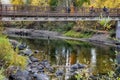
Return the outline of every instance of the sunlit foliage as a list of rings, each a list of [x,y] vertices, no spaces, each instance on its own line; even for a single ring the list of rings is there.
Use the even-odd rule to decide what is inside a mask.
[[[81,7],[84,3],[90,4],[90,0],[73,0],[74,5],[77,6]]]
[[[38,6],[49,6],[49,0],[31,0],[31,5]]]
[[[11,3],[16,5],[29,4],[37,6],[48,6],[48,5],[52,6],[56,6],[65,4],[66,6],[69,5],[69,7],[72,3],[74,6],[79,6],[80,7],[84,5],[84,6],[88,6],[88,5],[96,7],[101,8],[105,6],[111,8],[113,8],[120,7],[120,0],[66,0],[68,1],[64,0],[10,0]]]
[[[93,3],[89,6],[93,6],[96,7],[101,8],[105,6],[109,8],[116,8],[120,7],[120,0],[91,0],[91,3]]]
[[[24,1],[22,0],[10,0],[13,5],[20,5],[24,4]]]
[[[50,4],[49,2],[50,6],[57,6],[58,5],[58,1],[60,0],[50,0]]]
[[[25,0],[24,3],[28,5],[32,3],[30,2],[33,0]]]
[[[79,32],[72,30],[69,31],[64,34],[66,36],[79,38],[87,38],[92,36],[92,35],[91,31],[89,34],[89,32],[85,34],[84,32]]]
[[[1,21],[0,24],[0,34],[2,34],[2,32],[4,29]]]
[[[0,60],[3,60],[4,61],[4,65],[7,67],[12,65],[19,66],[23,68],[27,67],[26,66],[27,60],[26,62],[27,58],[17,54],[18,53],[14,51],[10,43],[9,44],[9,40],[4,36],[0,36],[0,47],[1,45],[0,50]]]
[[[4,71],[4,69],[1,69],[0,72],[0,80],[5,80],[5,77],[3,73]]]

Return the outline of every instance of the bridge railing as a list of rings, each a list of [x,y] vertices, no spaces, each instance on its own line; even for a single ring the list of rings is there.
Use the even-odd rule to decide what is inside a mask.
[[[4,16],[3,17],[7,16],[10,17],[8,16],[14,17],[18,17],[22,16],[27,17],[39,17],[37,16],[42,17],[98,17],[102,15],[103,16],[118,17],[120,17],[120,8],[111,8],[107,9],[110,11],[107,13],[106,13],[101,9],[103,8],[97,8],[93,9],[96,11],[92,13],[91,13],[89,8],[79,7],[75,7],[71,8],[71,12],[70,10],[69,12],[67,7],[58,6],[60,7],[42,7],[38,6],[24,5],[14,5],[6,4],[8,5],[4,4],[1,4],[0,7],[0,16]]]

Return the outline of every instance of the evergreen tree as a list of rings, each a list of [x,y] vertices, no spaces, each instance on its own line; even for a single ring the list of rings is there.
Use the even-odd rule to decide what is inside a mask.
[[[50,6],[58,6],[58,1],[60,0],[50,0]]]

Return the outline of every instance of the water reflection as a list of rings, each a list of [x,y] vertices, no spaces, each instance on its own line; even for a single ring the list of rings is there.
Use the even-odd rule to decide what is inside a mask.
[[[93,45],[88,43],[76,41],[71,41],[55,40],[50,40],[38,39],[32,40],[34,39],[22,39],[22,41],[25,41],[29,46],[30,44],[30,48],[34,49],[32,50],[36,50],[36,49],[40,51],[40,53],[35,55],[37,57],[41,60],[45,59],[49,60],[52,65],[67,66],[69,67],[71,65],[79,62],[80,63],[88,65],[89,67],[90,72],[92,72],[92,74],[102,73],[106,73],[111,70],[113,69],[112,66],[113,63],[115,63],[111,61],[111,59],[114,60],[115,58],[115,56],[111,50],[112,50],[111,47],[103,46],[102,47],[96,46]],[[69,75],[68,77],[69,68],[64,68],[65,72],[66,72],[65,74],[65,78],[62,80],[66,79],[64,80],[68,79]]]
[[[94,69],[96,66],[96,50],[97,49],[93,48],[91,50],[91,59],[90,68],[90,72],[93,73],[93,71],[96,69]]]

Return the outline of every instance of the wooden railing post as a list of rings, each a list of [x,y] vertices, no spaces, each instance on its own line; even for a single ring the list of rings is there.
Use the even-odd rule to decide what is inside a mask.
[[[7,5],[5,5],[5,15],[7,15]]]
[[[120,10],[118,7],[117,12],[117,17],[120,17],[120,12],[119,14]]]
[[[0,1],[0,22],[2,18],[2,5]]]
[[[116,18],[118,15],[118,9],[116,9]]]

